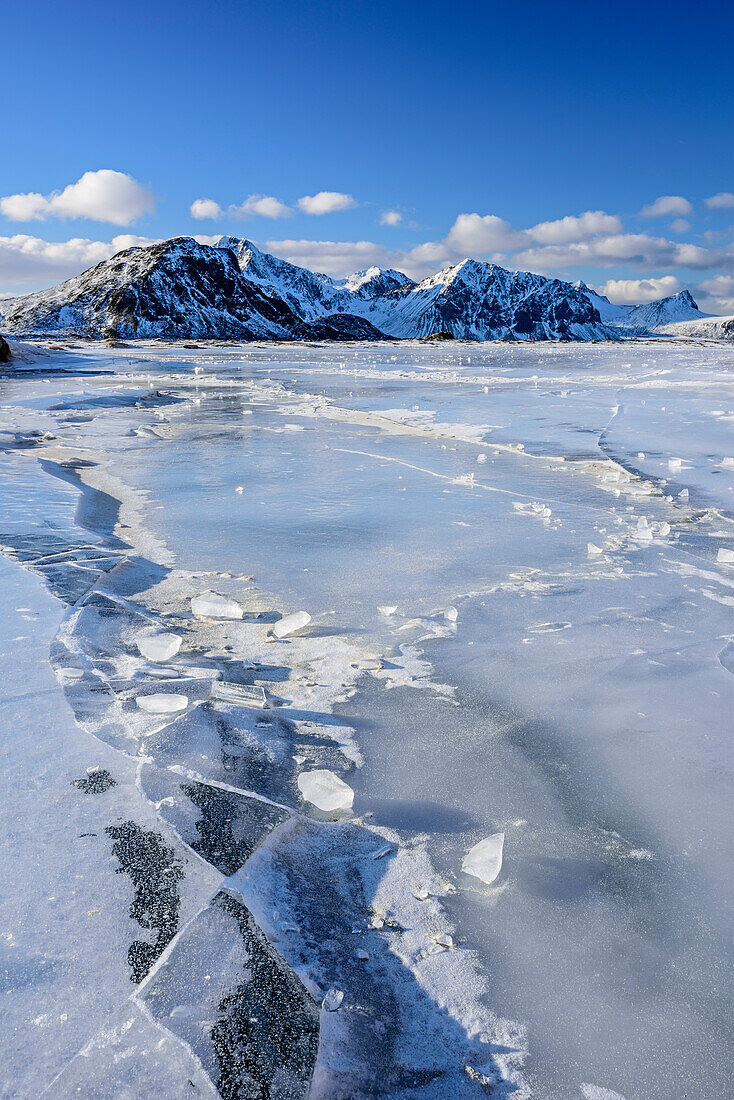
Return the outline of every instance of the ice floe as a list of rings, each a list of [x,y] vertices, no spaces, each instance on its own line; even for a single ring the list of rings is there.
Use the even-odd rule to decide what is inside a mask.
[[[302,772],[298,777],[297,785],[305,800],[309,802],[320,810],[326,813],[349,810],[353,804],[354,792],[351,787],[342,780],[333,772],[327,769],[318,769],[310,772]]]
[[[136,705],[146,713],[157,714],[168,714],[180,712],[187,708],[189,701],[186,695],[176,693],[155,693],[136,696]]]
[[[208,591],[191,598],[191,611],[198,618],[205,618],[229,620],[241,620],[244,614],[243,609],[235,600],[212,591]]]
[[[139,638],[137,642],[138,648],[142,656],[151,661],[163,663],[169,661],[178,653],[182,643],[182,637],[173,633],[165,632]]]
[[[286,615],[272,626],[272,634],[278,639],[282,639],[300,630],[306,626],[311,622],[311,617],[309,613],[302,611]]]
[[[466,873],[481,880],[486,884],[492,884],[498,877],[502,866],[503,848],[505,836],[504,832],[499,832],[480,841],[469,850],[462,861],[462,870]]]

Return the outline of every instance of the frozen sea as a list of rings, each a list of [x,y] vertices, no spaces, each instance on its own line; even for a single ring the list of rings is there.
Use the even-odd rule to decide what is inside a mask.
[[[0,384],[0,533],[3,613],[0,647],[8,673],[0,686],[7,793],[0,823],[4,878],[0,919],[6,988],[0,1025],[0,1096],[536,1097],[540,1100],[719,1100],[734,1093],[732,858],[734,611],[734,348],[654,342],[623,345],[99,346],[28,347]],[[351,812],[326,816],[301,799],[297,776],[316,767],[332,769],[356,792]],[[489,887],[460,869],[468,848],[497,831],[505,834],[503,869]],[[184,641],[172,680],[140,658],[134,639],[161,629],[177,631]],[[271,706],[263,712],[211,700],[211,676],[265,687]],[[242,622],[197,621],[188,599],[210,588],[241,604]],[[185,714],[145,716],[135,698],[158,691],[186,694]],[[284,642],[268,636],[277,617],[305,609],[310,625]],[[98,791],[93,767],[114,781]]]

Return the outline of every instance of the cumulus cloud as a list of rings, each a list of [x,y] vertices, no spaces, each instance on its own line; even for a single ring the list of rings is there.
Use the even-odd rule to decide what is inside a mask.
[[[59,191],[46,195],[33,192],[11,195],[0,198],[0,212],[11,221],[45,220],[51,217],[76,219],[81,218],[123,226],[128,225],[154,209],[154,194],[128,175],[114,170],[104,169],[84,173],[79,180]]]
[[[217,219],[223,216],[224,212],[218,203],[210,199],[197,199],[190,205],[190,214],[196,219]]]
[[[288,239],[284,240],[270,240],[265,243],[266,250],[279,257],[295,264],[336,277],[340,277],[373,265],[382,266],[393,266],[392,259],[396,254],[388,251],[384,247],[369,241],[353,241],[337,242],[325,240],[305,240]]]
[[[567,216],[557,220],[540,223],[528,231],[535,241],[545,244],[561,244],[576,241],[603,234],[618,234],[624,230],[619,218],[600,211],[588,211],[578,216]]]
[[[647,217],[655,217],[675,215],[688,215],[692,213],[693,208],[690,202],[682,196],[660,196],[651,204],[643,207],[641,211],[641,215]]]
[[[734,296],[734,277],[726,275],[716,275],[710,279],[702,281],[699,285],[702,290],[708,294],[718,297],[730,297]]]
[[[706,199],[705,203],[708,208],[714,210],[730,210],[734,209],[734,193],[728,192],[721,192]]]
[[[671,227],[672,231],[678,234],[687,232],[690,228],[690,224],[685,218],[676,218],[671,223]]]
[[[695,296],[700,308],[705,312],[728,316],[734,314],[734,276],[720,274],[701,282],[696,289]]]
[[[615,236],[596,237],[586,241],[572,242],[566,245],[550,246],[522,251],[514,256],[514,263],[525,268],[542,272],[553,272],[577,266],[608,267],[627,264],[636,267],[658,268],[663,267],[689,267],[699,269],[711,268],[723,262],[731,262],[731,257],[696,245],[673,242],[666,239],[643,234],[622,233]]]
[[[301,211],[310,215],[320,216],[329,213],[347,210],[356,206],[356,201],[351,195],[332,191],[322,191],[312,196],[304,196],[298,200],[297,206]]]
[[[9,294],[26,287],[35,288],[67,279],[127,248],[154,243],[154,239],[127,234],[116,236],[109,243],[80,238],[76,238],[63,242],[51,242],[28,235],[20,234],[13,236],[0,238],[0,285],[3,293]]]
[[[290,216],[292,212],[291,208],[273,196],[254,194],[249,196],[240,204],[232,204],[225,210],[216,201],[209,199],[197,199],[190,205],[190,214],[197,219],[219,219],[225,216],[229,216],[234,218],[263,217],[275,220],[281,218]]]
[[[612,279],[597,289],[611,301],[617,304],[638,304],[652,301],[678,293],[682,287],[679,281],[675,276],[668,275],[662,277],[636,280]]]
[[[292,212],[290,207],[272,196],[254,194],[249,196],[242,204],[230,208],[230,212],[236,216],[248,217],[257,216],[275,220],[281,218],[290,216]]]
[[[446,245],[458,255],[481,255],[520,247],[528,241],[527,233],[515,229],[507,222],[495,215],[482,215],[473,213],[458,215],[446,239]]]
[[[379,224],[387,226],[397,226],[402,222],[403,216],[398,210],[385,210],[380,215]]]

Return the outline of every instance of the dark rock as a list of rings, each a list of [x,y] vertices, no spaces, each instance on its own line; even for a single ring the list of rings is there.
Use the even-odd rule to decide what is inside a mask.
[[[77,788],[88,794],[100,794],[105,792],[112,787],[116,786],[116,781],[107,769],[96,768],[86,773],[88,774],[73,781],[73,785]]]
[[[0,335],[0,363],[7,363],[11,358],[11,354],[10,348],[6,340]]]
[[[180,904],[178,885],[184,876],[183,865],[171,848],[167,847],[160,835],[131,821],[127,821],[118,826],[108,826],[104,832],[113,840],[112,852],[120,864],[116,872],[130,876],[134,889],[134,897],[129,911],[130,915],[142,928],[152,930],[155,935],[154,941],[135,940],[128,949],[128,961],[131,968],[131,980],[139,984],[176,933],[178,927]]]

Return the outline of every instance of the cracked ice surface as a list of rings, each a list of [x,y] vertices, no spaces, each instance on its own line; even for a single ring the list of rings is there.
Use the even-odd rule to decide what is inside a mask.
[[[53,354],[74,376],[7,381],[0,536],[19,588],[7,644],[23,667],[48,673],[44,644],[76,721],[67,728],[83,747],[58,794],[53,775],[68,751],[41,738],[42,779],[16,796],[49,825],[50,843],[29,866],[42,867],[70,798],[92,815],[91,861],[75,860],[81,878],[63,904],[84,921],[96,894],[110,923],[109,972],[77,971],[65,983],[32,975],[26,996],[56,1008],[76,981],[89,1012],[87,1033],[52,1022],[43,1056],[25,1065],[35,1035],[21,1031],[10,1064],[26,1094],[63,1068],[58,1084],[96,1096],[111,1065],[122,1086],[153,1096],[169,1064],[172,1096],[185,1073],[202,1095],[240,1088],[254,1058],[272,1092],[274,1048],[292,1090],[302,1088],[311,1071],[312,1006],[324,1002],[312,1096],[528,1095],[557,1100],[588,1096],[666,1100],[682,1091],[710,1100],[726,1094],[734,1060],[723,1024],[730,1014],[730,853],[732,658],[732,475],[734,388],[727,350],[652,343],[625,347],[416,346],[81,349]],[[297,1009],[291,1035],[265,1011],[262,1029],[244,1027],[263,995],[244,975],[249,951],[259,952]],[[355,791],[353,820],[331,822],[300,800],[298,777],[319,768],[333,772]],[[31,631],[20,563],[43,578],[68,610],[26,649],[14,640]],[[502,872],[490,886],[461,873],[462,859],[478,840],[505,833]],[[161,630],[183,638],[176,660],[157,670],[139,652],[136,639]],[[65,958],[67,927],[48,907],[35,935],[41,959]],[[21,762],[39,730],[24,676],[12,749]],[[196,619],[190,598],[213,591],[238,604],[241,620]],[[186,695],[185,715],[144,715],[135,702],[143,694]],[[307,606],[309,629],[274,642],[272,624]],[[90,795],[92,765],[106,768],[117,784]],[[72,877],[67,856],[59,865],[56,898]],[[234,687],[225,699],[211,693],[212,676]],[[17,892],[33,894],[34,880],[26,869]],[[187,981],[188,952],[202,977]],[[129,999],[133,967],[146,970]]]

